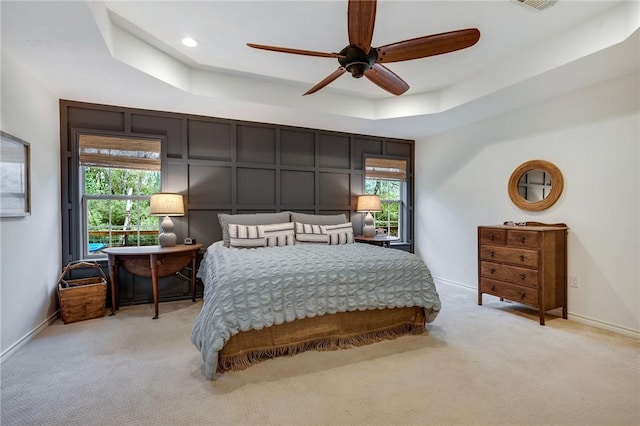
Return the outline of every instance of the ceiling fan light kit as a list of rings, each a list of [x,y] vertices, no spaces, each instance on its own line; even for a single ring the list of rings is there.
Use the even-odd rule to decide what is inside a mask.
[[[480,36],[479,30],[475,28],[454,31],[415,38],[390,44],[376,48],[371,46],[375,22],[377,0],[348,0],[348,35],[350,44],[338,53],[329,53],[247,43],[249,47],[277,52],[320,57],[336,58],[340,66],[328,76],[303,94],[306,95],[314,93],[328,85],[347,71],[355,78],[360,78],[364,76],[379,87],[394,95],[401,95],[409,89],[409,85],[391,70],[382,64],[423,58],[451,52],[467,48],[476,44]]]

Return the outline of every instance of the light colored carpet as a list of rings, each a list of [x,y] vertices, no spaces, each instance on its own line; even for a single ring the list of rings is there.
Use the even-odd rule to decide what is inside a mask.
[[[192,322],[202,304],[185,301],[160,304],[160,320],[151,320],[153,305],[122,307],[118,315],[66,325],[58,321],[20,349],[1,365],[1,425],[254,425],[300,425],[304,424],[361,425],[640,425],[640,341],[550,316],[545,327],[537,325],[537,312],[487,296],[483,308],[476,305],[476,292],[449,285],[440,285],[443,311],[424,335],[404,337],[359,348],[329,352],[312,352],[266,361],[241,372],[228,373],[218,381],[206,381],[202,375],[200,355],[189,341]]]

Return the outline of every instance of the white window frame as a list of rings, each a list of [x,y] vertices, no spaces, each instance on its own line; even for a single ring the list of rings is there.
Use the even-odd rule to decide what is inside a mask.
[[[137,170],[142,170],[159,173],[160,183],[159,193],[162,189],[161,152],[165,142],[163,137],[130,135],[126,134],[104,134],[89,132],[78,132],[78,139],[79,159],[78,163],[79,194],[80,208],[78,212],[79,218],[79,238],[81,246],[80,255],[86,259],[104,259],[107,255],[100,253],[90,253],[89,248],[88,203],[93,200],[123,201],[132,200],[130,201],[150,200],[150,195],[140,195],[136,194],[126,195],[96,194],[86,194],[85,168],[90,167],[111,170],[115,168]],[[153,152],[160,156],[151,161],[145,153],[140,157],[136,156],[135,151],[142,153]],[[83,164],[83,145],[90,149],[87,164]],[[140,221],[138,216],[136,238],[138,245],[140,241],[141,232],[148,232],[140,229]],[[150,143],[158,144],[153,151],[144,149]],[[109,217],[109,230],[111,236],[112,225]],[[99,151],[105,147],[111,154]],[[112,184],[111,175],[109,171],[109,188]],[[150,232],[155,233],[159,227],[158,219],[158,228]],[[138,187],[135,192],[140,192]],[[133,151],[133,155],[127,153]],[[117,229],[113,232],[117,235]],[[118,167],[119,163],[123,167]]]
[[[365,154],[363,157],[363,168],[365,172],[363,178],[363,193],[366,193],[367,181],[391,181],[399,183],[399,199],[380,199],[381,204],[398,204],[398,234],[399,242],[409,243],[409,231],[406,225],[409,219],[407,206],[409,185],[408,182],[409,176],[408,172],[409,162],[409,158],[404,157],[369,155]],[[378,176],[367,178],[367,160],[370,160],[369,164],[373,167],[371,173]],[[385,220],[387,235],[390,229],[390,223],[388,216]],[[406,165],[397,164],[404,161]]]
[[[381,204],[398,204],[398,237],[400,242],[406,242],[408,239],[407,232],[405,224],[406,218],[407,183],[402,181],[395,181],[399,183],[399,199],[380,199]],[[384,221],[387,223],[386,230],[388,235],[390,228],[390,221],[388,218]],[[365,190],[367,181],[385,181],[384,179],[365,179]],[[374,225],[377,230],[378,227],[376,217],[378,213],[377,212],[373,214],[375,220]],[[386,181],[392,181],[394,180],[387,179]],[[366,194],[370,196],[374,194]]]

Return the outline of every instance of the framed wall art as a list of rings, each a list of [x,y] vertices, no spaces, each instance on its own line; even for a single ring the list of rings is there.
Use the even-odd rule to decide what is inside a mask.
[[[26,216],[31,213],[30,196],[30,144],[27,142],[2,131],[0,131],[0,217],[17,217]]]

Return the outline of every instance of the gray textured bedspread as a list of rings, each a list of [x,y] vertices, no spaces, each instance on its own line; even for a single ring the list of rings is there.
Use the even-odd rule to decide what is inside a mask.
[[[240,249],[226,248],[219,242],[209,246],[197,274],[204,284],[203,307],[194,324],[191,339],[203,356],[205,376],[215,378],[219,352],[231,336],[243,331],[262,328],[307,317],[347,311],[415,306],[425,307],[426,322],[433,322],[440,309],[440,301],[429,270],[418,256],[407,252],[359,243],[334,246],[314,244],[252,249]]]

